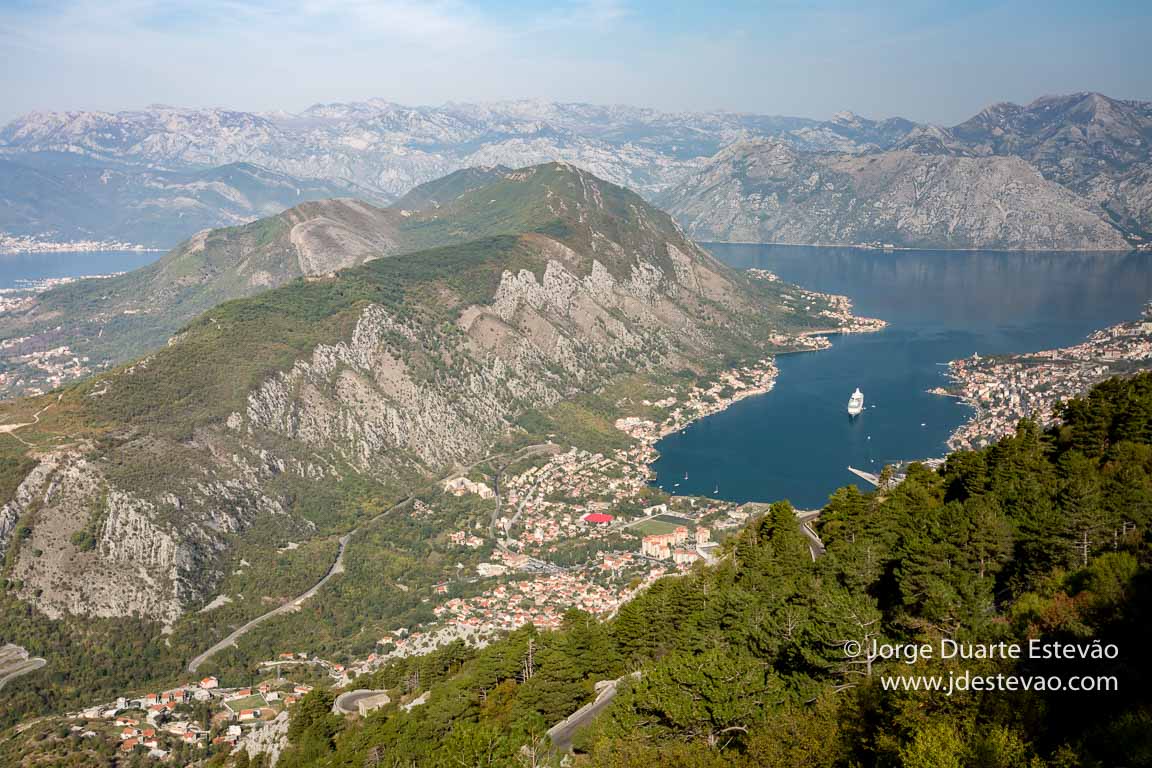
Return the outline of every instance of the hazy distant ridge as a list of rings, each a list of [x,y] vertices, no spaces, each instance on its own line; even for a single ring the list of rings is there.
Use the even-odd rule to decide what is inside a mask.
[[[56,175],[73,179],[84,175],[73,167],[98,167],[133,178],[123,194],[98,209],[82,195],[64,195],[55,179],[26,174],[22,183],[0,191],[0,229],[21,233],[61,232],[79,220],[107,221],[109,237],[141,232],[135,213],[169,223],[173,242],[191,233],[190,212],[207,226],[234,224],[291,205],[275,188],[314,186],[303,199],[323,196],[325,183],[338,186],[338,194],[387,201],[460,168],[517,166],[556,160],[567,161],[656,201],[672,204],[679,219],[702,238],[779,238],[774,223],[749,224],[766,213],[757,191],[710,199],[706,188],[733,145],[770,139],[840,173],[853,157],[884,157],[884,153],[977,160],[922,162],[941,181],[941,169],[967,169],[954,182],[1006,178],[1027,191],[1026,199],[974,193],[935,202],[932,210],[872,196],[879,175],[869,172],[869,191],[837,189],[834,203],[815,199],[803,190],[807,177],[774,188],[792,202],[768,219],[784,215],[794,222],[784,229],[799,242],[863,242],[875,239],[936,247],[1121,248],[1149,237],[1152,227],[1152,104],[1083,93],[1041,98],[1028,105],[994,104],[956,127],[929,126],[898,118],[871,120],[845,111],[828,120],[735,113],[669,113],[633,107],[532,101],[409,107],[381,100],[316,105],[298,114],[159,107],[123,112],[62,112],[29,114],[0,129],[0,157],[20,164],[30,157],[54,157]],[[209,196],[193,182],[192,193],[157,192],[156,173],[207,173],[234,162],[268,169],[267,205],[238,205]],[[1017,158],[1075,197],[1032,181],[1025,167],[995,158]],[[829,217],[827,207],[792,211],[800,199],[816,206],[830,204],[845,215]],[[859,209],[877,204],[889,211],[873,223]],[[912,168],[892,155],[880,167]],[[701,219],[693,207],[725,209]],[[889,192],[909,181],[892,177]],[[152,222],[157,238],[168,234]]]

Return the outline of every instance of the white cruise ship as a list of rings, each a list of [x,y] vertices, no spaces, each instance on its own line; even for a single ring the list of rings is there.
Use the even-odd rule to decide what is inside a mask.
[[[864,398],[863,394],[859,388],[856,388],[849,400],[847,409],[850,416],[855,416],[860,414],[863,410],[864,402]]]

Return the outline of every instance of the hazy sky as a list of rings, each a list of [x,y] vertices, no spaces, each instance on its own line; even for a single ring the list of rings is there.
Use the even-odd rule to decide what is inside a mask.
[[[864,4],[844,0],[721,2],[678,2],[674,0],[574,0],[551,4],[501,0],[0,0],[0,123],[31,110],[124,109],[155,103],[261,110],[298,110],[316,102],[380,97],[410,105],[529,97],[601,103],[624,103],[674,110],[722,109],[825,118],[844,108],[875,117],[898,115],[952,125],[993,101],[1025,102],[1043,94],[1095,89],[1116,97],[1152,99],[1152,2],[897,0]]]

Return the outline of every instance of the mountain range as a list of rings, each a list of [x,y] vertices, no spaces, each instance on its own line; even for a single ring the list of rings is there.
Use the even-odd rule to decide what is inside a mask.
[[[10,234],[60,239],[104,237],[168,247],[204,227],[238,224],[306,199],[348,195],[376,204],[396,199],[416,186],[465,167],[520,166],[556,160],[570,162],[659,203],[672,204],[674,215],[703,238],[776,238],[774,222],[751,227],[739,218],[758,220],[765,212],[755,185],[735,194],[730,181],[713,201],[710,190],[737,145],[771,139],[820,163],[851,164],[850,158],[898,151],[922,156],[982,159],[980,163],[948,162],[945,177],[958,168],[979,168],[994,185],[1001,177],[1024,181],[1026,167],[997,158],[1018,158],[1056,187],[1027,181],[1027,200],[977,194],[916,210],[905,229],[901,203],[875,194],[877,184],[835,189],[838,197],[806,222],[784,225],[780,233],[804,243],[854,243],[889,240],[920,247],[1120,248],[1148,237],[1152,227],[1152,103],[1113,99],[1093,92],[1042,98],[1028,105],[995,104],[953,128],[927,125],[900,118],[872,120],[845,111],[827,120],[734,113],[668,113],[633,107],[526,101],[411,108],[382,100],[315,105],[299,113],[264,113],[157,106],[138,111],[33,113],[0,128],[0,154],[9,183],[0,189],[0,229]],[[807,177],[773,182],[777,195],[795,189],[795,199],[807,199]],[[695,207],[728,209],[734,221],[702,220]],[[855,208],[889,208],[876,222],[841,207],[847,198]],[[1032,211],[1050,209],[1052,224],[1034,220]],[[881,187],[908,186],[908,178],[891,177]],[[909,164],[887,159],[881,167],[910,169]],[[997,215],[1014,221],[990,225]]]
[[[693,167],[694,162],[745,136],[786,136],[802,149],[857,151],[888,146],[914,126],[905,120],[875,122],[846,113],[830,121],[729,113],[664,113],[647,109],[536,101],[408,107],[381,100],[317,105],[296,114],[160,107],[120,113],[88,112],[33,113],[0,128],[0,147],[7,152],[66,152],[91,158],[174,170],[203,169],[234,162],[249,162],[298,177],[350,180],[374,192],[395,198],[417,185],[464,167],[501,164],[516,167],[554,160],[570,161],[605,179],[645,194],[660,191]]]
[[[1026,106],[998,103],[956,127],[915,126],[887,149],[857,153],[808,151],[778,140],[735,143],[714,156],[702,168],[657,198],[695,237],[706,240],[819,244],[887,243],[905,247],[1079,250],[1125,250],[1152,234],[1152,103],[1114,100],[1096,93],[1042,98]]]
[[[551,201],[526,180],[542,173],[498,167],[460,171],[412,191],[391,208],[381,208],[349,197],[305,203],[245,226],[201,231],[154,263],[136,271],[104,279],[81,281],[15,301],[0,317],[0,391],[10,395],[40,391],[130,360],[164,345],[170,337],[199,314],[226,301],[251,296],[299,278],[320,277],[379,258],[533,230],[562,213],[563,200]],[[613,219],[586,236],[591,249],[620,226]],[[643,205],[648,217],[662,216],[634,196],[632,205]],[[557,165],[574,178],[583,179],[585,172]]]

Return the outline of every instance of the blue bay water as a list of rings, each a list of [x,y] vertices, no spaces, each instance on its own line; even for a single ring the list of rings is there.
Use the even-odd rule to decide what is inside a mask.
[[[954,399],[927,394],[926,390],[946,383],[944,362],[964,356],[1034,351],[1077,343],[1094,330],[1139,316],[1144,303],[1152,299],[1152,254],[1015,253],[904,251],[888,253],[850,249],[714,244],[708,248],[721,259],[738,268],[761,267],[807,288],[851,296],[857,314],[885,318],[890,326],[881,333],[833,337],[831,350],[778,356],[780,374],[773,392],[744,400],[658,443],[657,484],[677,494],[703,494],[736,501],[789,499],[800,508],[819,508],[834,489],[858,480],[846,470],[849,465],[876,472],[888,461],[943,456],[947,437],[966,417],[969,411]],[[866,410],[853,421],[846,414],[847,399],[857,385],[865,392]]]
[[[145,251],[81,251],[77,252],[60,252],[0,254],[0,288],[17,288],[17,281],[105,274],[130,271],[157,260],[164,253]]]

